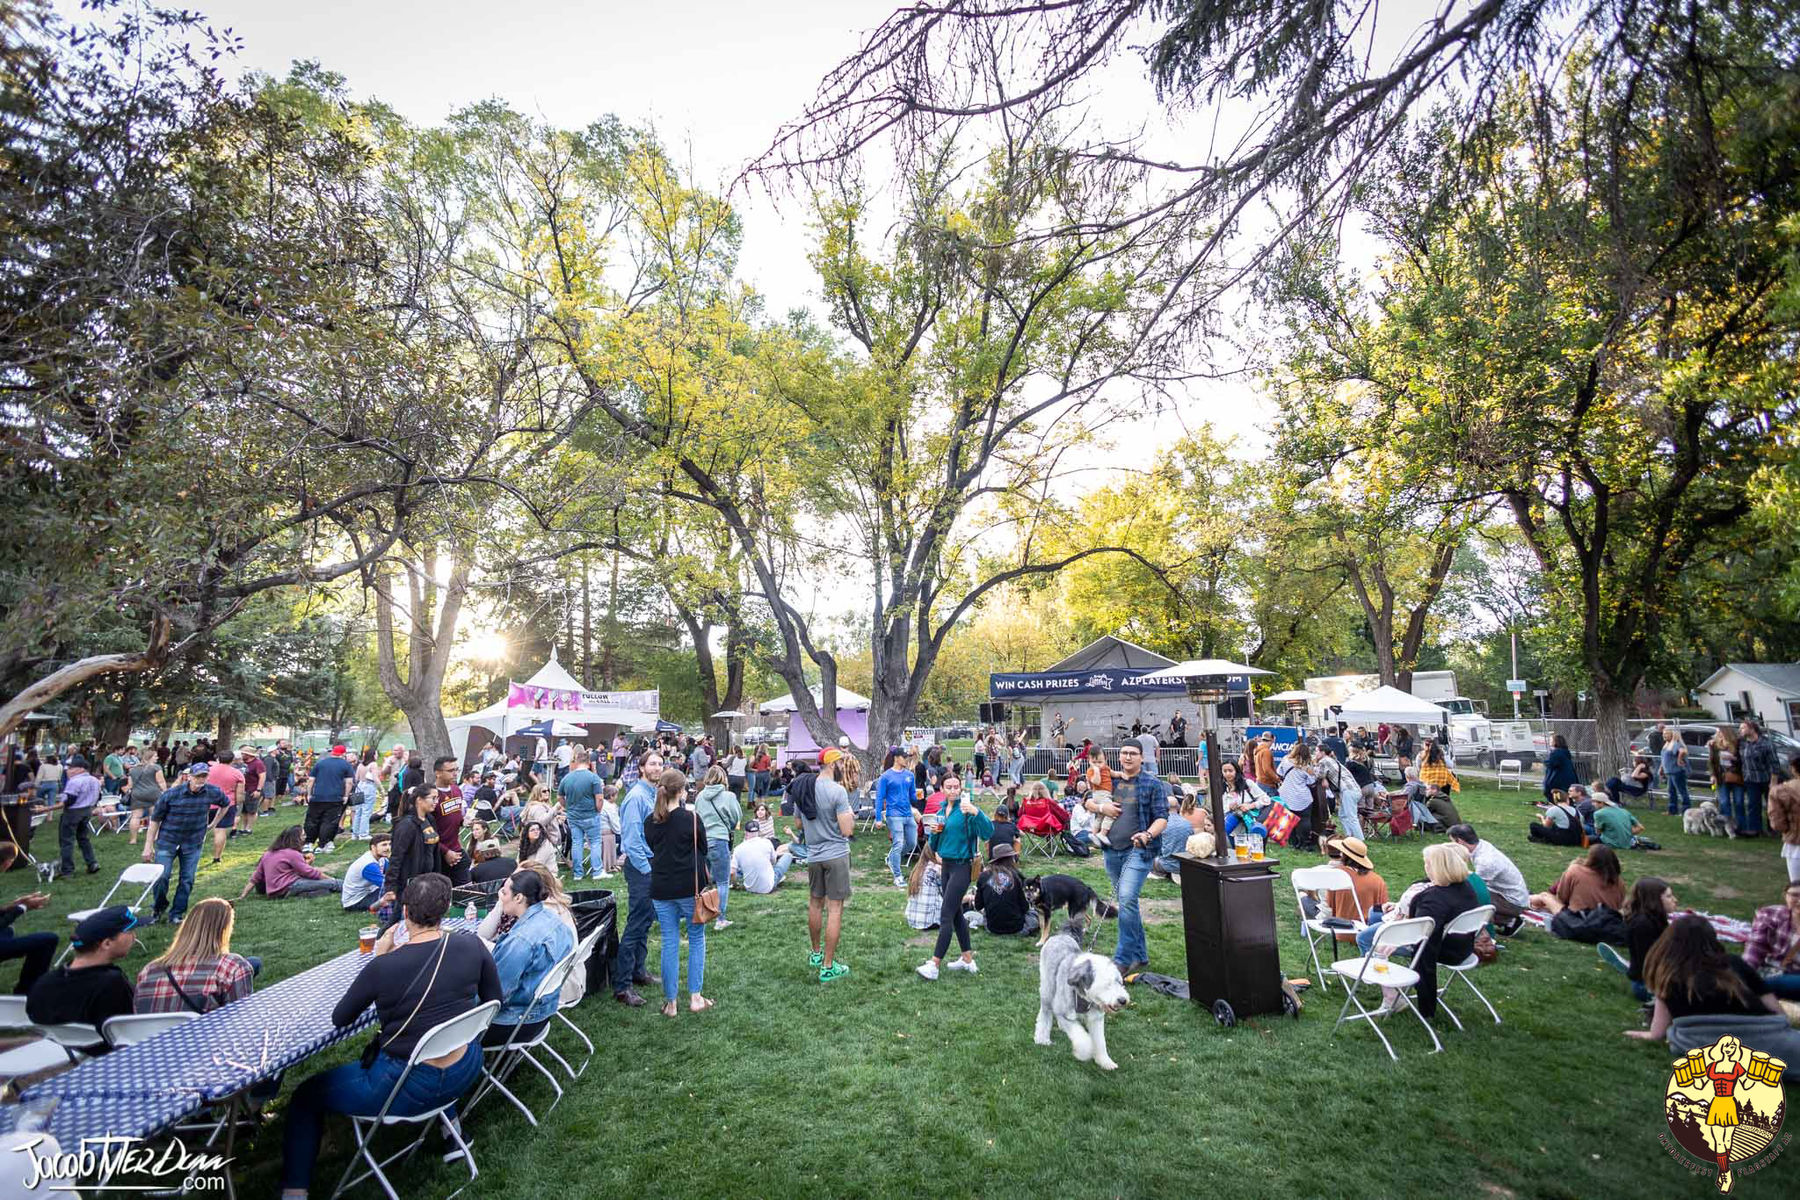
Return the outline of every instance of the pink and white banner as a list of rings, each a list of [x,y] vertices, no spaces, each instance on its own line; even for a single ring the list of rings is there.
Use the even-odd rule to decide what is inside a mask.
[[[588,709],[607,707],[622,708],[637,712],[658,713],[660,696],[658,689],[604,692],[552,688],[513,681],[509,687],[507,703],[509,708],[526,708],[564,712],[578,712]]]

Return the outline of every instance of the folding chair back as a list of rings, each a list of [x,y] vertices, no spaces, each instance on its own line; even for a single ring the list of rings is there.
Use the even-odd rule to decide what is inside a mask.
[[[1445,925],[1445,937],[1471,935],[1476,934],[1492,920],[1495,912],[1495,906],[1491,904],[1477,907],[1459,915]]]
[[[1359,899],[1355,898],[1354,885],[1347,871],[1341,868],[1322,866],[1296,869],[1290,872],[1290,880],[1295,894],[1296,908],[1317,975],[1323,975],[1324,968],[1316,950],[1318,940],[1325,937],[1332,947],[1332,957],[1335,962],[1337,941],[1335,931],[1323,926],[1323,919],[1330,914],[1321,909],[1318,916],[1308,916],[1305,903],[1312,893],[1348,890],[1353,894],[1359,923],[1364,919]]]
[[[1522,790],[1523,765],[1521,760],[1515,758],[1501,759],[1498,763],[1496,789],[1503,789],[1510,786],[1515,790]]]
[[[24,1028],[32,1025],[25,1011],[26,997],[22,995],[9,995],[0,995],[0,1028]]]
[[[1385,922],[1377,926],[1371,945],[1371,958],[1378,951],[1396,949],[1422,943],[1430,937],[1435,927],[1435,920],[1430,917],[1419,917]]]
[[[90,1025],[67,1023],[63,1024],[38,1024],[33,1026],[47,1038],[62,1047],[71,1062],[79,1062],[82,1058],[104,1046],[105,1042],[100,1030]]]
[[[136,1014],[115,1016],[108,1019],[101,1025],[101,1033],[108,1044],[115,1048],[139,1043],[187,1022],[198,1015],[188,1010],[168,1013]]]
[[[546,1041],[543,1047],[563,1068],[573,1080],[585,1072],[596,1050],[591,1040],[563,1011],[576,1005],[568,1003],[560,1003],[554,1019],[572,1031],[585,1047],[585,1057],[580,1067],[574,1067],[552,1046]],[[571,971],[580,970],[589,958],[604,929],[600,926],[578,943],[572,956],[573,961]]]
[[[553,1074],[531,1054],[532,1050],[545,1044],[550,1025],[547,1019],[542,1028],[528,1038],[520,1038],[527,1022],[522,1021],[514,1026],[506,1041],[502,1044],[484,1047],[483,1083],[467,1107],[470,1112],[491,1091],[500,1091],[534,1127],[537,1123],[536,1114],[505,1084],[520,1065],[528,1064],[547,1078],[556,1094],[552,1107],[563,1097],[563,1090]],[[559,994],[563,984],[577,961],[577,947],[551,967],[540,981],[527,1008],[528,1012],[542,1001]],[[494,1064],[489,1067],[487,1059],[491,1054]]]
[[[1439,965],[1444,969],[1443,982],[1439,989],[1439,1006],[1449,1015],[1460,1031],[1463,1027],[1460,1020],[1443,998],[1450,988],[1459,980],[1482,1001],[1496,1024],[1503,1023],[1493,1005],[1470,977],[1481,961],[1472,953],[1460,962],[1441,961]],[[1474,935],[1493,919],[1495,908],[1491,904],[1477,907],[1455,917],[1445,927],[1445,936]]]
[[[380,1119],[386,1122],[416,1122],[428,1119],[430,1114],[411,1116],[393,1116],[387,1112],[393,1100],[401,1091],[406,1077],[420,1062],[444,1056],[463,1046],[467,1046],[485,1032],[500,1008],[498,1000],[484,1003],[457,1017],[451,1018],[427,1031],[419,1040],[408,1059],[405,1070],[397,1080],[384,1106]]]

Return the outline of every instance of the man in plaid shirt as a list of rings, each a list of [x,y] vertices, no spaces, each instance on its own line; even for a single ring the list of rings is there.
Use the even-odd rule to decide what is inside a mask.
[[[207,781],[211,765],[202,761],[189,767],[183,782],[168,790],[158,799],[152,811],[142,856],[143,862],[155,861],[165,869],[153,892],[154,909],[150,924],[160,923],[168,905],[167,890],[171,865],[180,858],[180,877],[173,902],[172,923],[180,924],[186,912],[204,838],[210,826],[210,809],[215,807],[222,813],[230,803],[222,791]]]

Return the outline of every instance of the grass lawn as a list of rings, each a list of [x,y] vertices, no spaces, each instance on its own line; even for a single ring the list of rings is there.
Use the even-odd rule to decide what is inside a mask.
[[[1051,1049],[1031,1043],[1037,980],[1033,941],[974,935],[981,973],[926,983],[913,973],[933,935],[913,933],[881,863],[886,837],[862,834],[854,844],[855,884],[841,953],[853,975],[821,986],[808,970],[803,876],[769,896],[730,895],[731,930],[710,937],[706,990],[719,1004],[710,1014],[665,1020],[652,1002],[632,1012],[598,996],[573,1013],[602,1053],[538,1131],[497,1098],[469,1122],[482,1175],[472,1195],[543,1197],[569,1186],[584,1194],[700,1197],[954,1195],[1179,1196],[1221,1188],[1244,1196],[1646,1196],[1707,1194],[1712,1181],[1688,1176],[1657,1143],[1669,1051],[1621,1037],[1639,1018],[1621,977],[1600,967],[1592,949],[1522,932],[1478,979],[1506,1021],[1496,1028],[1472,1002],[1457,1005],[1470,1028],[1460,1034],[1440,1015],[1441,1056],[1408,1015],[1388,1022],[1402,1061],[1394,1066],[1366,1028],[1330,1033],[1339,1003],[1315,988],[1299,1022],[1266,1017],[1223,1031],[1198,1006],[1140,990],[1132,1007],[1108,1023],[1114,1074],[1075,1062],[1060,1031]],[[1672,817],[1643,816],[1663,852],[1628,856],[1628,878],[1652,871],[1670,880],[1683,904],[1743,917],[1778,898],[1785,875],[1775,842],[1687,839]],[[265,957],[265,985],[353,945],[358,924],[330,899],[272,902],[254,897],[240,906],[235,948]],[[1546,887],[1573,852],[1527,844],[1530,793],[1470,789],[1459,801],[1463,816],[1516,859],[1533,888]],[[19,929],[66,929],[63,913],[94,902],[129,854],[122,836],[101,840],[104,875],[57,883],[52,907],[21,919]],[[1175,885],[1152,880],[1144,892],[1153,970],[1186,974]],[[240,1153],[239,1185],[246,1196],[275,1194],[280,1121]],[[196,894],[237,894],[257,856],[240,838],[222,867],[202,866]],[[1372,849],[1394,893],[1421,874],[1418,837]],[[1800,1194],[1800,1152],[1741,1182],[1738,1195]],[[401,1188],[407,1196],[444,1196],[459,1180],[433,1156],[414,1161]],[[1311,974],[1285,883],[1276,887],[1286,973]],[[317,1177],[321,1196],[343,1164],[348,1134],[334,1123]],[[1098,860],[1060,858],[1055,867],[1108,889]],[[126,966],[134,973],[171,935],[152,928]],[[526,1098],[543,1118],[549,1088],[526,1081]],[[360,1039],[316,1064],[344,1062],[360,1048]],[[322,865],[338,874],[353,854],[340,850]]]

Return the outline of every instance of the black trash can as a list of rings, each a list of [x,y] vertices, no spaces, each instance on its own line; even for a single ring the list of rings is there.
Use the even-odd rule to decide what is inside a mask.
[[[588,960],[586,969],[588,995],[602,995],[610,989],[610,970],[619,942],[614,894],[608,889],[584,889],[571,892],[571,910],[575,922],[578,941],[586,938],[597,929],[604,930]]]

